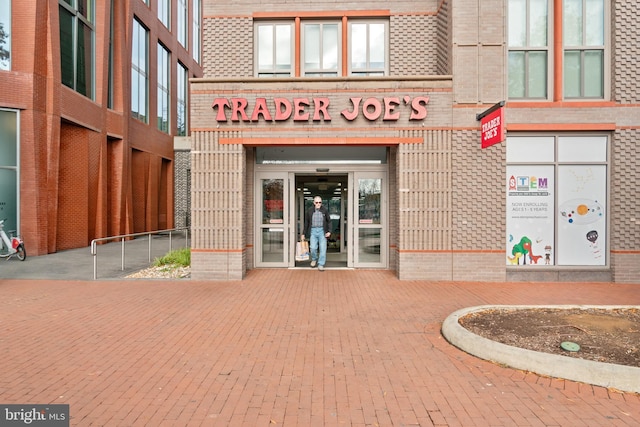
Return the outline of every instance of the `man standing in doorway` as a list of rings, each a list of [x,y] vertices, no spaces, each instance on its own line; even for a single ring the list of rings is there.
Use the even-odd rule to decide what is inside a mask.
[[[327,242],[327,238],[330,237],[330,216],[327,208],[322,205],[322,198],[315,195],[312,207],[305,213],[304,224],[304,231],[301,238],[305,240],[305,236],[310,236],[310,242],[311,268],[318,266],[319,271],[324,271],[324,266],[326,262]]]

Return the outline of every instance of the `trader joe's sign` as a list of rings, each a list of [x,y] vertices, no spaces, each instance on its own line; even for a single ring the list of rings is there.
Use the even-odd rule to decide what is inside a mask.
[[[230,120],[234,122],[257,122],[261,120],[269,122],[277,122],[290,120],[297,121],[332,121],[332,114],[338,114],[348,121],[352,121],[361,115],[370,121],[382,120],[387,121],[398,121],[403,115],[410,120],[424,120],[427,116],[427,105],[430,98],[426,96],[385,97],[381,98],[371,97],[366,98],[358,97],[353,97],[349,99],[351,106],[335,113],[331,109],[330,99],[326,97],[300,98],[291,99],[278,97],[269,100],[265,98],[257,98],[252,103],[246,98],[215,98],[212,105],[218,122],[226,122]]]

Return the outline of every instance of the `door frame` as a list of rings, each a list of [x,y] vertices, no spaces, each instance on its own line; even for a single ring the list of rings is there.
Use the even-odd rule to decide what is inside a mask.
[[[389,252],[389,193],[388,164],[355,165],[330,163],[324,164],[302,164],[272,165],[256,164],[254,172],[254,249],[254,266],[258,268],[265,267],[295,267],[295,246],[300,234],[296,220],[296,175],[315,175],[319,176],[346,175],[348,180],[347,202],[349,213],[347,217],[346,236],[348,242],[347,249],[347,268],[388,268]],[[359,263],[355,254],[358,246],[355,241],[358,237],[355,231],[365,227],[356,223],[359,213],[358,192],[355,187],[358,177],[382,178],[381,218],[380,263]],[[262,223],[262,186],[260,182],[264,179],[284,179],[284,214],[283,230],[284,258],[282,262],[262,262],[262,230],[270,225]]]

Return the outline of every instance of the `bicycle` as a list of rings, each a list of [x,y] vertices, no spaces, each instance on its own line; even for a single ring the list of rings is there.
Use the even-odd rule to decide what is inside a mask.
[[[27,255],[22,238],[19,236],[14,236],[14,230],[10,231],[9,237],[4,230],[4,223],[7,219],[2,219],[0,222],[0,257],[9,259],[15,255],[20,261],[24,261]]]

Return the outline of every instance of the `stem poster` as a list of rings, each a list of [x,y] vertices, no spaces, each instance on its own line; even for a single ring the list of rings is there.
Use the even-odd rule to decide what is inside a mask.
[[[555,187],[554,178],[554,166],[513,165],[507,166],[506,219],[507,240],[506,265],[530,266],[553,265],[554,261],[554,226],[555,212],[553,191]]]

